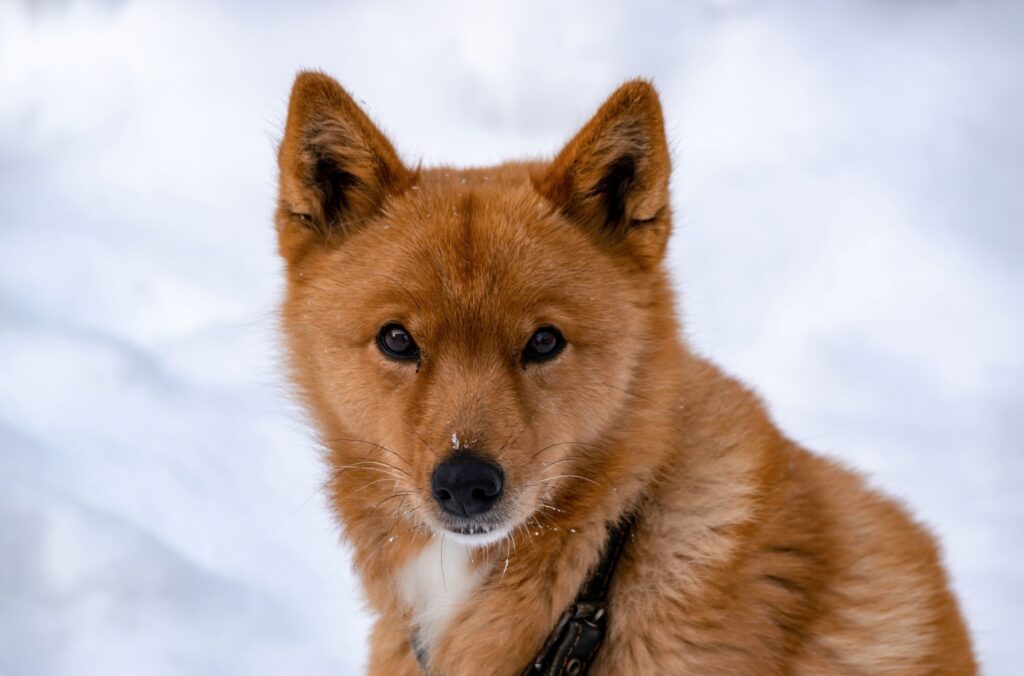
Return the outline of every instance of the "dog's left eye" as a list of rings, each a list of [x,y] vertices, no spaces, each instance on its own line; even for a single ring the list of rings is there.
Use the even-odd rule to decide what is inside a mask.
[[[560,331],[554,327],[548,326],[539,329],[532,335],[522,353],[522,360],[524,364],[547,361],[554,358],[564,349],[566,342]]]
[[[418,346],[407,330],[398,323],[389,323],[382,327],[377,336],[377,344],[382,353],[393,359],[406,361],[418,360],[420,354]]]

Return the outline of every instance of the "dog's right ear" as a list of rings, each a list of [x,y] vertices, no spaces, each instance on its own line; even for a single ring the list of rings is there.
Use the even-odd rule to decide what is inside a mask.
[[[417,173],[405,167],[390,142],[342,87],[332,77],[316,72],[300,72],[292,88],[284,137],[279,148],[279,194],[277,221],[280,253],[291,262],[310,248],[347,234],[380,211],[389,197],[401,193],[415,181]]]

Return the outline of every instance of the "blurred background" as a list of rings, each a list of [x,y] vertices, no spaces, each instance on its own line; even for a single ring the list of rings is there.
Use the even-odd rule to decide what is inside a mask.
[[[1024,661],[1019,625],[1024,601],[1024,73],[1024,3],[1016,1],[905,0],[492,3],[460,2],[19,2],[0,0],[0,674],[347,674],[363,666],[368,618],[320,488],[324,475],[314,440],[281,375],[275,314],[283,283],[272,226],[278,142],[290,83],[299,68],[323,68],[355,93],[409,161],[471,165],[553,153],[620,82],[636,75],[652,78],[662,94],[675,160],[673,195],[678,220],[670,258],[691,343],[762,392],[786,433],[869,474],[874,485],[904,499],[939,536],[987,674],[1018,674]]]

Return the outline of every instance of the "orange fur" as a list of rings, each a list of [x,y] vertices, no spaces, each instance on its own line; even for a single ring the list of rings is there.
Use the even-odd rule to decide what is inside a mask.
[[[433,469],[460,438],[502,466],[505,476],[504,510],[515,529],[508,538],[470,553],[476,584],[456,605],[428,645],[430,672],[440,674],[516,674],[526,665],[600,556],[608,523],[631,511],[638,520],[612,585],[610,631],[592,674],[971,674],[975,669],[969,640],[932,539],[898,504],[868,489],[857,475],[798,446],[778,432],[755,395],[686,348],[679,333],[662,258],[671,227],[669,157],[657,94],[649,83],[634,80],[622,86],[552,162],[510,163],[486,169],[407,169],[387,140],[337,83],[323,74],[303,73],[296,80],[280,155],[279,241],[289,284],[282,315],[295,380],[330,452],[332,499],[376,620],[368,671],[375,674],[420,674],[409,643],[419,620],[400,590],[403,573],[438,536],[439,519],[428,485]],[[418,366],[386,360],[375,346],[376,331],[391,320],[405,325],[423,350]],[[517,356],[535,328],[546,323],[560,327],[569,345],[557,360],[525,367]]]

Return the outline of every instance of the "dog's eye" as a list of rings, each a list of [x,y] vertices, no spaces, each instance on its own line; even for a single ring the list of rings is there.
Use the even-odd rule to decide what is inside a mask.
[[[400,360],[417,360],[420,355],[419,348],[407,330],[398,323],[389,323],[382,327],[377,336],[377,344],[382,353],[393,359]]]
[[[524,364],[546,361],[554,358],[564,349],[566,342],[561,333],[554,327],[549,326],[538,329],[530,338],[522,353],[522,360]]]

